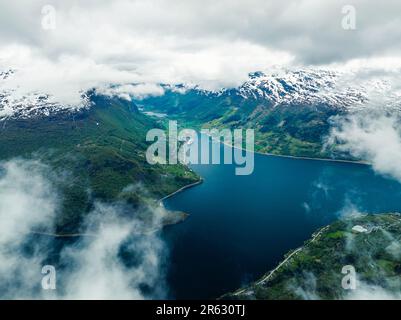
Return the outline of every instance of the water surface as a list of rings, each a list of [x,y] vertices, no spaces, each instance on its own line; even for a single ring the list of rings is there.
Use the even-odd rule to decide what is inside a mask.
[[[214,298],[233,290],[259,277],[277,264],[286,252],[299,246],[318,228],[331,222],[340,215],[355,210],[373,213],[401,211],[401,185],[395,181],[376,175],[369,166],[358,164],[295,159],[255,154],[255,168],[253,174],[248,176],[235,176],[235,165],[192,165],[193,169],[204,178],[204,183],[179,193],[165,201],[165,206],[170,209],[183,210],[191,216],[183,223],[166,228],[162,234],[170,247],[170,257],[168,273],[168,281],[171,298],[195,299],[200,298]]]

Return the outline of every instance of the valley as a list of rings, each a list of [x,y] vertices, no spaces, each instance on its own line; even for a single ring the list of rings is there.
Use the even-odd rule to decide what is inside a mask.
[[[343,275],[334,273],[341,266],[334,264],[353,262],[369,287],[382,280],[397,277],[399,261],[387,254],[379,244],[385,241],[382,235],[373,239],[378,241],[376,256],[372,258],[382,278],[372,277],[372,270],[364,268],[365,239],[358,243],[358,249],[342,256],[347,239],[354,235],[348,228],[350,222],[337,216],[346,205],[348,197],[356,197],[363,212],[395,212],[400,210],[394,196],[398,191],[398,186],[383,178],[376,177],[365,163],[326,143],[333,117],[349,114],[351,105],[362,105],[366,101],[362,93],[354,91],[325,95],[318,92],[335,76],[324,72],[321,78],[306,80],[310,75],[301,72],[293,83],[254,72],[248,82],[238,88],[211,92],[194,87],[164,86],[165,94],[131,101],[90,91],[85,96],[85,104],[77,109],[63,108],[48,101],[46,96],[25,100],[27,106],[20,108],[20,101],[2,110],[0,145],[1,160],[32,159],[49,167],[48,176],[61,196],[62,204],[57,215],[55,231],[33,230],[37,236],[51,236],[59,239],[86,236],[82,231],[82,223],[96,202],[124,205],[124,216],[143,222],[145,234],[157,232],[172,252],[167,277],[170,298],[279,299],[304,299],[317,297],[327,299],[347,298],[337,284]],[[255,174],[234,179],[236,167],[197,162],[187,166],[180,164],[150,164],[146,157],[146,151],[149,146],[146,136],[150,129],[167,130],[170,120],[178,121],[178,128],[211,129],[255,129]],[[397,219],[397,215],[384,215],[380,218],[368,215],[357,221],[364,226],[374,225],[375,231],[387,225],[387,220]],[[233,152],[235,158],[241,159],[240,149],[214,141],[221,150],[220,155]],[[155,211],[163,213],[155,227],[154,215]],[[312,283],[323,282],[311,288],[309,274],[313,274]],[[397,238],[398,230],[385,230]],[[390,283],[384,290],[395,290]],[[333,246],[340,250],[337,257]],[[7,94],[3,94],[2,99],[7,102]],[[282,199],[284,195],[292,201]]]
[[[334,120],[339,117],[369,109],[369,98],[368,91],[379,91],[386,86],[379,81],[360,85],[344,82],[348,77],[352,80],[352,75],[345,75],[326,70],[313,70],[287,71],[277,74],[266,74],[262,72],[254,72],[249,74],[248,80],[238,87],[213,91],[203,89],[197,86],[183,85],[161,85],[164,91],[163,95],[147,97],[136,101],[145,111],[168,114],[169,118],[177,120],[180,126],[187,128],[239,129],[255,129],[255,151],[267,154],[284,155],[299,157],[351,160],[356,161],[361,160],[340,149],[335,141],[329,141],[330,130],[335,124]],[[383,102],[382,108],[395,111],[399,110],[397,103],[398,99],[387,97],[391,102]]]
[[[187,185],[199,181],[199,176],[181,164],[165,166],[148,164],[145,157],[147,145],[145,137],[148,130],[161,126],[138,111],[136,106],[128,101],[93,95],[91,99],[92,107],[74,111],[54,111],[47,115],[31,114],[29,118],[13,117],[1,120],[0,156],[3,161],[15,158],[34,159],[48,165],[50,169],[48,175],[62,195],[62,206],[57,223],[57,233],[75,233],[79,231],[80,224],[86,213],[90,211],[94,201],[115,202],[127,203],[127,214],[140,215],[139,218],[150,223],[152,207],[158,206],[157,200]],[[164,223],[169,224],[185,218],[181,213],[170,212]]]

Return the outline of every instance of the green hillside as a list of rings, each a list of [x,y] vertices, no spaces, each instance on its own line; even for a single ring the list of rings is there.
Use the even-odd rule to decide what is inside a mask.
[[[92,96],[93,107],[73,113],[60,113],[27,119],[9,119],[0,123],[0,159],[4,160],[16,157],[39,159],[51,167],[52,176],[61,192],[63,200],[63,207],[59,216],[58,227],[59,232],[68,232],[77,229],[84,214],[89,211],[95,199],[108,202],[115,201],[123,201],[135,209],[145,203],[156,204],[156,200],[188,184],[198,180],[197,175],[182,165],[149,165],[144,157],[148,144],[145,139],[148,130],[160,126],[150,118],[140,113],[135,105],[126,101],[98,96]]]
[[[248,287],[239,290],[222,297],[228,299],[336,299],[353,298],[362,292],[371,294],[385,292],[389,295],[399,292],[401,281],[401,257],[400,250],[401,216],[397,214],[378,214],[352,217],[340,220],[318,231],[300,248],[288,253],[282,263],[276,268]],[[342,268],[350,264],[355,268],[357,281],[355,290],[345,290],[342,286],[343,273]],[[366,232],[359,232],[352,230],[356,225],[364,228]]]
[[[351,155],[342,153],[333,146],[324,147],[326,138],[330,129],[330,118],[342,112],[326,105],[282,105],[274,106],[265,99],[247,99],[234,95],[227,94],[223,95],[207,95],[195,90],[190,90],[184,93],[167,91],[163,96],[151,97],[137,102],[142,104],[144,109],[168,114],[169,118],[177,119],[182,126],[197,128],[225,128],[232,129],[239,128],[255,130],[255,150],[264,153],[270,153],[280,155],[344,159],[352,159]]]

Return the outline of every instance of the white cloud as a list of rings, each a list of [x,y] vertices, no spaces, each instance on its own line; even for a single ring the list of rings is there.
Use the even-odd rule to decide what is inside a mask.
[[[48,221],[53,219],[57,206],[57,200],[54,193],[54,190],[48,180],[43,176],[47,168],[36,162],[25,162],[21,160],[11,162],[1,163],[0,175],[0,218],[1,222],[0,243],[3,245],[7,243],[12,243],[22,235],[28,233],[33,226],[39,227],[43,224],[49,226]]]
[[[88,58],[73,56],[61,56],[55,61],[44,58],[40,54],[26,47],[16,46],[8,47],[3,53],[15,60],[10,66],[18,71],[1,83],[0,89],[8,91],[14,91],[12,97],[17,100],[21,98],[28,93],[45,93],[50,95],[58,102],[73,105],[78,105],[81,101],[81,95],[89,89],[108,83],[135,80],[128,72],[117,70],[105,64],[99,64]]]
[[[332,129],[330,139],[331,142],[337,141],[341,143],[339,148],[350,153],[353,156],[366,160],[372,164],[373,169],[379,173],[396,179],[401,182],[401,132],[399,127],[397,118],[393,116],[388,116],[372,111],[368,113],[360,113],[346,117],[337,118],[337,125]]]
[[[24,248],[30,247],[28,242],[31,230],[40,230],[44,227],[51,229],[57,206],[57,198],[52,186],[44,176],[47,168],[36,162],[26,162],[19,160],[0,164],[0,278],[1,298],[12,298],[17,296],[21,298],[30,298],[41,279],[41,264],[45,256],[39,245],[46,245],[38,240],[38,247],[33,246],[33,253],[24,252]],[[33,281],[36,276],[39,281]]]
[[[73,242],[64,246],[56,268],[57,290],[49,292],[41,289],[42,267],[52,262],[51,249],[55,245],[52,237],[36,235],[38,231],[53,232],[53,224],[59,208],[59,201],[56,190],[50,181],[49,168],[35,161],[12,160],[0,164],[0,299],[117,299],[163,298],[166,294],[163,267],[166,256],[166,248],[156,233],[149,232],[140,220],[124,215],[124,206],[97,203],[86,219],[82,233],[84,236]],[[158,227],[164,210],[161,206],[154,211],[153,227]],[[121,255],[122,250],[129,255],[130,260],[122,260]],[[148,213],[153,214],[149,208]]]
[[[392,292],[383,288],[379,286],[367,284],[363,282],[358,281],[357,289],[350,291],[348,295],[346,295],[346,299],[351,300],[401,300],[401,292]]]
[[[353,1],[357,11],[357,30],[347,32],[341,28],[342,7],[347,1],[330,1],[323,3],[316,0],[289,1],[285,3],[261,0],[243,1],[221,1],[217,4],[213,1],[122,0],[114,1],[67,1],[51,0],[8,2],[0,0],[0,66],[20,70],[9,86],[22,94],[38,90],[53,94],[58,102],[74,104],[79,100],[81,92],[93,87],[117,83],[127,85],[134,83],[144,83],[152,85],[159,83],[196,83],[208,89],[235,86],[245,80],[248,72],[269,69],[275,66],[310,65],[327,65],[340,68],[344,62],[354,65],[376,66],[386,60],[393,68],[395,62],[400,60],[399,40],[401,27],[397,14],[400,8],[399,1],[388,0],[378,15],[374,1]],[[56,10],[56,27],[53,31],[41,29],[42,7],[51,4]]]
[[[62,298],[75,299],[142,299],[146,297],[141,290],[141,286],[146,286],[156,291],[156,295],[163,294],[164,287],[164,280],[161,276],[162,260],[164,249],[164,243],[154,234],[143,234],[143,228],[140,222],[134,219],[122,218],[117,207],[97,203],[95,210],[91,213],[86,231],[87,233],[96,235],[96,237],[83,239],[77,247],[69,247],[61,253],[63,261],[73,261],[73,270],[69,273],[65,287],[66,295]],[[128,266],[124,264],[119,256],[120,251],[123,246],[135,259],[140,260],[133,266]]]
[[[103,95],[112,96],[116,96],[130,101],[132,97],[133,98],[138,99],[143,99],[150,96],[159,96],[164,94],[164,89],[159,85],[153,84],[149,84],[143,83],[145,84],[138,84],[134,85],[130,84],[116,86],[112,86],[102,87],[96,89],[97,92]]]

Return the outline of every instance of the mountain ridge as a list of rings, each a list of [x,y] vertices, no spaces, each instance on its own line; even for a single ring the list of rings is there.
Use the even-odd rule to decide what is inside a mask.
[[[79,231],[80,223],[85,215],[98,200],[107,203],[122,203],[127,206],[129,214],[139,214],[142,221],[147,221],[152,215],[151,208],[161,207],[156,200],[200,179],[195,173],[182,165],[151,165],[147,163],[145,155],[147,147],[146,136],[147,131],[156,127],[163,128],[150,118],[140,113],[135,104],[114,98],[91,95],[91,108],[83,109],[76,112],[53,112],[48,115],[43,114],[28,118],[12,117],[2,121],[0,128],[0,161],[7,161],[18,158],[39,160],[49,167],[55,176],[65,177],[67,175],[69,179],[56,179],[55,184],[63,196],[61,212],[58,216],[57,233],[75,233]],[[177,220],[177,216],[166,211],[165,224]]]

